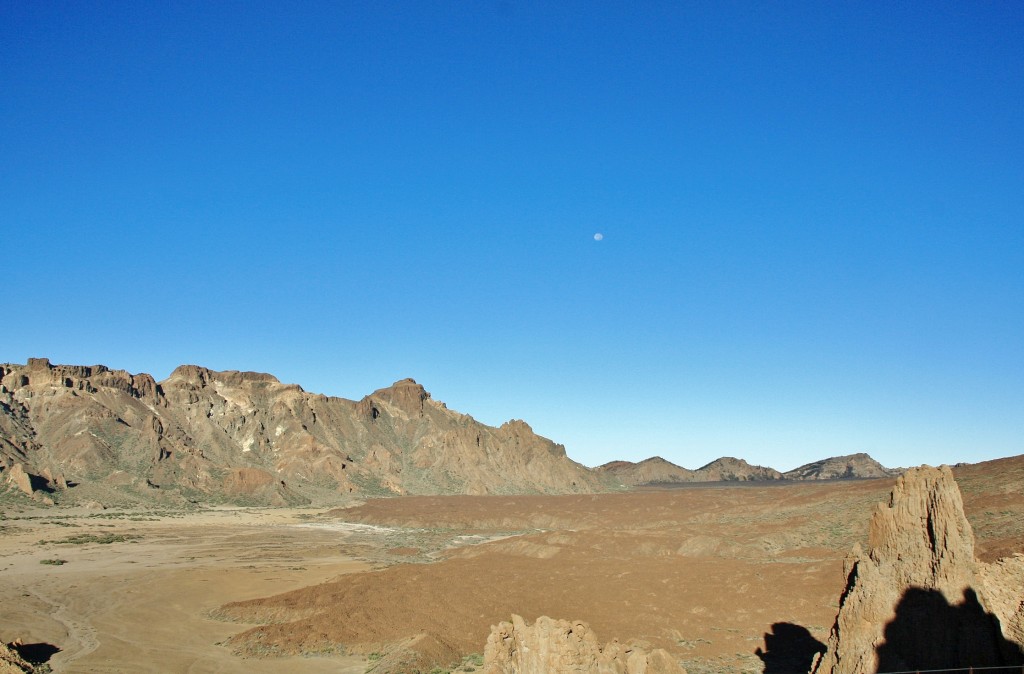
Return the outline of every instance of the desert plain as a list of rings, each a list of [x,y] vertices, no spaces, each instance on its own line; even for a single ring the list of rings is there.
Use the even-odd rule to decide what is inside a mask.
[[[60,508],[5,497],[0,527],[0,641],[15,642],[57,672],[263,672],[474,671],[491,627],[517,613],[531,621],[542,615],[587,622],[600,638],[666,649],[691,672],[801,672],[828,636],[845,582],[843,561],[855,543],[864,545],[871,513],[888,495],[893,479],[694,485],[601,494],[550,496],[418,496],[354,500],[339,507]],[[981,561],[1024,551],[1024,456],[954,468]]]

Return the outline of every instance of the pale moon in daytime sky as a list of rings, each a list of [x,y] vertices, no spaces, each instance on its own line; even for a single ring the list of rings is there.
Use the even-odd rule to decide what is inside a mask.
[[[603,240],[604,236],[602,233],[598,232],[599,233],[595,233],[593,237],[595,241],[599,241]]]

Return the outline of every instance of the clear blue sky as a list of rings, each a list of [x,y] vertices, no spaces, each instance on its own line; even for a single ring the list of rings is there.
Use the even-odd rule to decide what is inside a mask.
[[[725,454],[784,470],[828,456],[865,450],[887,465],[973,461],[1024,453],[1024,2],[302,2],[0,2],[0,263],[4,290],[0,361],[23,362],[32,355],[166,376],[179,363],[268,372],[311,391],[356,398],[410,375],[450,407],[492,424],[520,417],[587,465],[659,455],[692,469]]]

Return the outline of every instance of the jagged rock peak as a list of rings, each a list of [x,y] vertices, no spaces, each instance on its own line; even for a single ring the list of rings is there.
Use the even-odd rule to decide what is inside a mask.
[[[533,625],[528,625],[522,617],[513,614],[512,621],[493,626],[485,647],[483,673],[488,674],[561,674],[591,672],[603,674],[685,674],[685,670],[664,649],[657,649],[649,653],[640,647],[624,645],[615,640],[602,647],[593,631],[584,622],[552,619],[546,616],[539,617]]]
[[[960,491],[948,466],[909,469],[897,480],[888,502],[879,505],[870,522],[868,554],[856,547],[847,562],[847,587],[840,600],[840,609],[828,640],[827,650],[812,666],[814,674],[871,674],[878,672],[1024,664],[1024,652],[1013,631],[999,626],[1019,625],[1024,608],[1018,600],[1024,590],[1024,559],[1016,558],[989,573],[985,565],[974,559],[973,531],[964,513]],[[1016,601],[1004,602],[1006,594],[1016,597]]]
[[[504,422],[500,428],[518,433],[533,433],[533,429],[526,421],[519,419],[511,419],[508,421]]]
[[[258,372],[229,370],[223,371],[215,371],[201,366],[184,364],[174,369],[166,381],[183,380],[190,383],[202,386],[215,382],[236,386],[246,383],[269,383],[280,384],[279,380],[271,374]]]
[[[376,390],[366,398],[381,400],[390,404],[407,413],[418,414],[423,412],[425,402],[431,398],[431,394],[421,385],[411,378],[406,378],[395,382],[391,386]]]
[[[177,366],[165,381],[170,382],[177,380],[183,380],[192,383],[197,383],[201,385],[206,385],[212,378],[212,371],[202,366],[185,364]]]

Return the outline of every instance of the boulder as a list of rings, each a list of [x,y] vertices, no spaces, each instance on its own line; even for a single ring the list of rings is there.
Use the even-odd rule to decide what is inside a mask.
[[[8,483],[30,497],[33,493],[32,483],[30,475],[25,471],[24,466],[20,463],[15,463],[7,472],[6,479]]]

